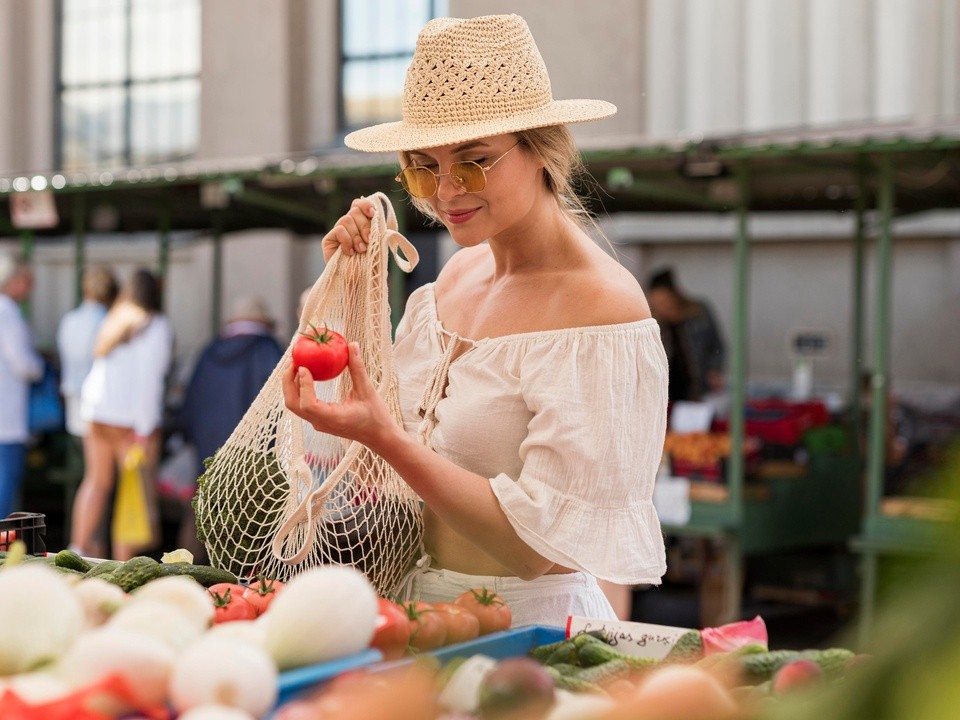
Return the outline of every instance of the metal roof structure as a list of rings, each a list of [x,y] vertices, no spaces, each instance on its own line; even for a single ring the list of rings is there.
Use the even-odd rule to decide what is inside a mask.
[[[585,165],[599,185],[587,193],[598,210],[610,213],[625,211],[727,211],[736,208],[738,193],[735,168],[749,165],[750,207],[753,212],[776,211],[851,210],[860,191],[875,197],[877,158],[892,158],[897,198],[897,215],[960,205],[960,119],[921,125],[854,125],[711,137],[682,137],[663,144],[640,141],[608,142],[603,148],[584,150]],[[394,179],[397,158],[391,154],[367,154],[338,149],[282,156],[200,160],[143,167],[77,172],[24,173],[0,177],[0,235],[20,233],[9,221],[9,200],[15,193],[52,189],[60,222],[56,227],[32,231],[37,236],[62,236],[88,230],[91,209],[106,205],[109,224],[96,230],[123,232],[212,228],[221,233],[256,227],[282,227],[298,233],[315,234],[330,226],[350,198],[383,189],[403,196]],[[415,226],[419,221],[412,213],[408,219]]]

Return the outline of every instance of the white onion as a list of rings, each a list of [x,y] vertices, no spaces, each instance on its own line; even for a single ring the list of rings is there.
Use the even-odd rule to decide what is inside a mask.
[[[214,605],[208,591],[192,578],[183,576],[169,576],[159,578],[150,582],[134,591],[131,596],[134,603],[145,601],[160,601],[175,606],[202,629],[209,627],[214,619]]]
[[[256,717],[264,716],[275,704],[278,693],[278,674],[276,666],[265,650],[240,640],[224,637],[205,637],[186,649],[176,663],[170,682],[170,699],[179,713],[202,705],[217,704],[237,708]]]
[[[174,650],[166,643],[147,634],[106,626],[85,634],[77,640],[60,662],[59,669],[65,678],[76,688],[95,683],[116,672],[126,679],[139,704],[146,707],[166,702],[170,675],[175,657]]]
[[[72,588],[57,571],[37,562],[2,569],[0,573],[0,617],[3,627],[0,633],[0,675],[8,675],[34,669],[61,656],[80,633],[84,623],[84,610]]]
[[[367,577],[353,567],[329,565],[310,569],[294,577],[276,597],[263,617],[266,628],[266,647],[281,670],[327,661],[356,653],[368,647],[374,633],[378,614],[378,601],[376,592]]]

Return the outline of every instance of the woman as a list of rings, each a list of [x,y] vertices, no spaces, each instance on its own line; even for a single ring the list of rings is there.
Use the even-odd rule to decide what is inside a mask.
[[[93,365],[81,388],[81,418],[90,425],[84,440],[85,475],[75,497],[70,548],[82,554],[102,557],[105,549],[93,545],[93,536],[105,510],[113,486],[115,473],[135,445],[145,452],[146,462],[141,471],[150,522],[151,540],[142,546],[134,546],[114,540],[113,558],[124,560],[160,542],[159,514],[154,477],[159,455],[165,379],[170,364],[173,340],[170,325],[161,312],[159,283],[148,270],[139,269],[133,273],[104,320],[95,343]]]
[[[405,428],[394,425],[365,372],[356,345],[350,348],[351,397],[341,405],[318,402],[308,371],[288,369],[283,382],[286,406],[321,431],[359,441],[388,461],[424,501],[424,561],[412,579],[413,595],[426,601],[449,600],[467,588],[485,586],[500,593],[511,608],[515,623],[563,624],[569,614],[612,619],[616,616],[595,578],[619,584],[658,583],[665,569],[662,535],[651,498],[665,430],[667,368],[658,329],[637,281],[592,241],[585,231],[586,214],[570,185],[581,160],[565,124],[610,116],[616,107],[601,101],[553,101],[542,60],[523,19],[514,15],[432,20],[420,34],[404,88],[403,120],[348,134],[345,144],[361,151],[400,151],[400,179],[418,209],[442,223],[461,248],[434,282],[412,293],[396,335],[394,358]],[[339,248],[347,255],[365,251],[373,209],[369,200],[358,199],[322,242],[326,258]]]

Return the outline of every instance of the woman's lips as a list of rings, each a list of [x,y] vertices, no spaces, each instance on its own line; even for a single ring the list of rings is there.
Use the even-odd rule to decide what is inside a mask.
[[[443,211],[443,213],[450,222],[454,224],[461,224],[466,222],[472,218],[479,210],[479,208],[473,208],[475,209],[463,210],[455,210]]]

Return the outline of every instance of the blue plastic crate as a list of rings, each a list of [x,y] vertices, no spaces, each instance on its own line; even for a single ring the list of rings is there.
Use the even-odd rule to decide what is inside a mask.
[[[277,706],[289,701],[308,689],[321,684],[345,672],[360,668],[372,666],[382,661],[382,655],[378,650],[368,649],[359,653],[332,661],[312,665],[280,673],[278,683],[279,692]]]
[[[526,656],[530,650],[541,645],[557,642],[566,638],[566,628],[541,625],[526,625],[483,636],[467,642],[443,647],[428,653],[444,663],[456,657],[467,657],[480,654],[499,660],[520,656]]]

